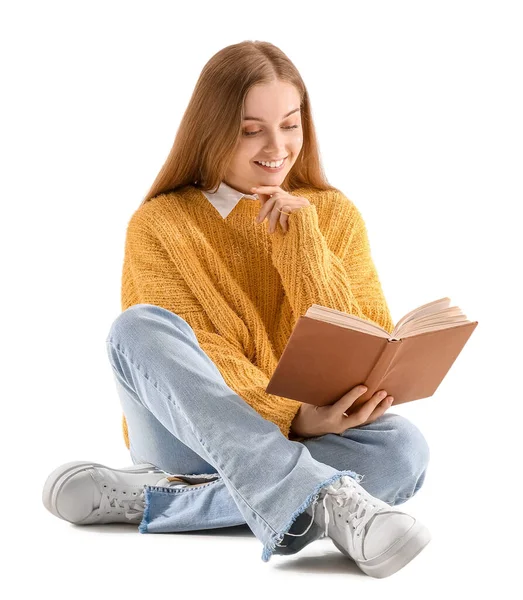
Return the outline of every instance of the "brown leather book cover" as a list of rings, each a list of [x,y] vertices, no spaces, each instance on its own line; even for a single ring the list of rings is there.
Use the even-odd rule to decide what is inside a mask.
[[[451,324],[459,319],[454,316],[445,323],[441,317],[432,321],[433,330],[427,332],[428,309],[435,301],[411,312],[399,322],[397,327],[407,320],[407,316],[419,314],[418,322],[423,332],[413,333],[412,323],[416,323],[415,318],[410,318],[409,335],[402,338],[400,329],[396,329],[389,335],[384,329],[378,334],[353,329],[347,325],[334,324],[304,315],[299,318],[266,389],[268,393],[319,406],[329,405],[334,403],[355,386],[363,384],[368,387],[367,392],[358,398],[351,407],[350,412],[359,407],[377,391],[384,389],[394,398],[393,405],[399,404],[432,396],[464,347],[478,323],[462,319],[460,324]],[[449,314],[449,308],[439,314]],[[349,317],[345,313],[338,313],[343,317]],[[350,317],[353,323],[358,321]]]

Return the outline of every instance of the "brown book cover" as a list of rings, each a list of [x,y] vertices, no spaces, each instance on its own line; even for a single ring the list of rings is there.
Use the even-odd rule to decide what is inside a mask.
[[[367,385],[368,391],[358,398],[351,407],[350,412],[359,407],[377,391],[383,389],[394,398],[394,405],[432,396],[448,372],[479,322],[469,321],[458,307],[449,307],[450,298],[442,298],[412,310],[401,319],[390,334],[377,324],[343,312],[313,304],[304,315],[299,317],[266,389],[268,393],[319,406],[332,405],[356,385]]]

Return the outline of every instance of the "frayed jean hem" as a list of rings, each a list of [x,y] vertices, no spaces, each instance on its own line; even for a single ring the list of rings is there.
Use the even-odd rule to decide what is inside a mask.
[[[264,546],[261,558],[263,562],[268,562],[273,554],[283,554],[287,555],[296,553],[315,539],[319,539],[323,534],[323,530],[316,524],[312,524],[318,529],[318,534],[311,539],[311,535],[307,538],[298,536],[294,537],[291,542],[287,546],[281,543],[284,537],[301,514],[312,504],[317,503],[322,489],[337,480],[343,476],[350,476],[359,482],[365,477],[350,470],[343,470],[331,477],[326,481],[317,485],[315,489],[292,515],[289,521],[280,533],[275,533]]]
[[[138,528],[139,533],[148,533],[148,525],[150,521],[150,506],[149,497],[150,493],[146,487],[144,490],[144,502],[145,506],[143,516]]]

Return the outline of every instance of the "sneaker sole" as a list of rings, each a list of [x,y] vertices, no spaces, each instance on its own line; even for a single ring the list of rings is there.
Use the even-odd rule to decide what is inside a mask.
[[[59,512],[56,504],[57,498],[66,481],[77,473],[92,467],[100,467],[119,472],[145,473],[157,468],[153,465],[136,465],[120,469],[112,468],[100,463],[96,463],[85,461],[71,461],[60,466],[53,471],[47,478],[43,487],[42,498],[43,503],[46,509],[58,518],[68,521]]]
[[[431,540],[431,535],[428,529],[421,522],[416,522],[414,526],[408,531],[406,535],[395,542],[389,549],[377,557],[364,561],[356,561],[336,540],[330,538],[338,550],[353,560],[363,572],[370,576],[377,578],[382,578],[387,577],[397,572],[415,558]]]

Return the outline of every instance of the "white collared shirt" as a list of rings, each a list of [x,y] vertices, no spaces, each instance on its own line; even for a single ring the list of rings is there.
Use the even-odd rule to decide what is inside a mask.
[[[218,211],[223,218],[225,219],[242,197],[251,198],[249,199],[258,200],[258,194],[245,194],[233,188],[222,181],[219,186],[217,191],[213,193],[201,190],[202,192]]]

